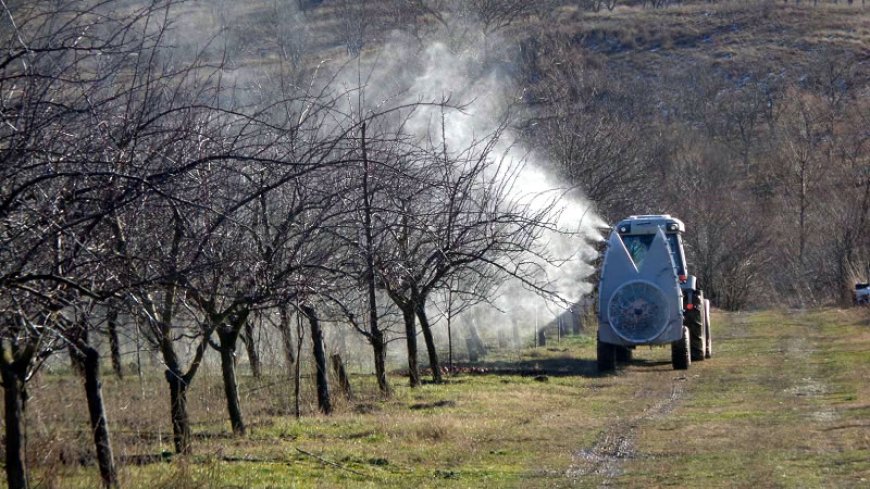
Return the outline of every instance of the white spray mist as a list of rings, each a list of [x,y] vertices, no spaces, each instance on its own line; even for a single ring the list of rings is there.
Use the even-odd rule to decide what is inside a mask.
[[[492,337],[498,328],[513,328],[516,321],[522,324],[521,329],[527,333],[533,325],[545,326],[592,289],[587,280],[594,270],[590,263],[598,254],[592,243],[603,240],[597,229],[605,225],[579,190],[569,188],[545,170],[546,166],[518,142],[510,131],[503,131],[494,146],[490,157],[511,162],[507,165],[493,165],[486,179],[509,179],[510,200],[533,211],[548,209],[548,228],[535,245],[538,257],[529,257],[537,264],[538,272],[533,281],[556,294],[556,299],[542,296],[516,280],[511,280],[500,289],[490,305],[477,306],[468,313],[479,318],[475,323]],[[465,105],[462,111],[417,110],[408,122],[407,129],[418,137],[445,144],[447,148],[459,151],[492,134],[500,125],[513,102],[511,95],[515,92],[497,71],[479,74],[478,60],[455,53],[440,43],[432,44],[418,52],[408,47],[409,43],[391,42],[380,51],[377,63],[367,74],[366,99],[374,104],[389,100],[392,104],[448,100]],[[439,306],[432,319],[443,319],[444,307]],[[444,116],[444,132],[431,130],[440,126]],[[508,313],[509,319],[499,321],[500,313]]]

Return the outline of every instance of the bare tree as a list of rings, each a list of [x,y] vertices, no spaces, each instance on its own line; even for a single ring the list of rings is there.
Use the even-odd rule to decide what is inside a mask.
[[[0,61],[1,137],[4,150],[2,168],[4,184],[0,204],[4,258],[0,284],[7,299],[3,306],[5,359],[8,425],[7,477],[12,488],[28,486],[21,450],[23,435],[19,428],[24,404],[24,385],[60,339],[85,361],[85,387],[103,485],[117,485],[107,425],[99,388],[98,354],[86,341],[92,318],[80,321],[61,320],[59,314],[68,309],[93,313],[93,306],[119,291],[119,285],[109,271],[112,258],[106,240],[111,218],[142,195],[145,188],[167,178],[168,174],[137,166],[127,157],[135,152],[134,138],[152,128],[160,113],[135,110],[149,105],[125,104],[128,100],[149,98],[149,89],[136,78],[156,55],[170,2],[153,2],[130,8],[117,2],[91,3],[60,9],[46,1],[2,5],[2,21],[6,32]],[[146,78],[158,85],[159,76]],[[134,81],[123,78],[132,72]]]

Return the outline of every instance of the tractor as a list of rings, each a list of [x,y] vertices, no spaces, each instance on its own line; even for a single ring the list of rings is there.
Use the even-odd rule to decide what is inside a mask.
[[[696,277],[688,274],[682,239],[686,227],[683,222],[668,215],[641,215],[624,218],[613,229],[608,240],[600,274],[598,311],[599,325],[597,340],[597,365],[600,372],[614,371],[618,363],[630,362],[635,347],[642,345],[671,346],[673,369],[687,370],[692,362],[710,358],[712,354],[712,341],[710,333],[710,303],[704,296]]]

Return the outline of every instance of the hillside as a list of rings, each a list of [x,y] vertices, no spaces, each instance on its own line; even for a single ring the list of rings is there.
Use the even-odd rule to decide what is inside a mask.
[[[746,74],[787,72],[798,77],[814,59],[813,53],[823,50],[851,52],[858,60],[870,56],[870,16],[864,6],[838,3],[795,4],[763,1],[687,2],[656,9],[646,5],[618,5],[612,10],[590,11],[576,2],[551,1],[518,6],[518,2],[482,2],[457,7],[448,1],[422,2],[372,1],[359,5],[339,0],[308,3],[306,8],[262,2],[204,4],[196,2],[181,5],[175,21],[182,28],[193,27],[199,37],[223,30],[231,49],[239,42],[237,63],[277,62],[291,46],[315,64],[324,60],[341,65],[358,50],[365,56],[376,56],[397,32],[410,34],[421,47],[430,42],[448,42],[455,50],[480,49],[487,43],[489,61],[521,66],[531,58],[544,64],[581,62],[585,70],[608,65],[626,78],[655,77],[677,68],[717,73],[737,79]],[[512,66],[506,71],[519,72],[528,67]],[[185,31],[181,37],[195,34]]]
[[[568,7],[557,9],[545,35],[567,40],[572,45],[569,52],[581,56],[595,55],[639,73],[654,75],[675,66],[686,69],[716,70],[738,76],[745,73],[754,73],[767,68],[773,73],[786,69],[796,73],[805,68],[812,52],[821,49],[839,49],[853,52],[859,57],[866,57],[870,52],[870,21],[862,8],[848,5],[822,4],[817,6],[767,2],[724,2],[716,4],[689,4],[661,9],[650,9],[639,7],[618,7],[612,12],[584,13]]]

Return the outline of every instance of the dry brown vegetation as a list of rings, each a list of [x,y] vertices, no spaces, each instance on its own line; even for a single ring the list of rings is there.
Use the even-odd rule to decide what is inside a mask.
[[[868,220],[867,139],[868,61],[868,14],[861,5],[796,5],[767,2],[724,2],[715,4],[689,4],[659,9],[624,7],[595,13],[564,6],[528,29],[513,31],[523,49],[524,70],[521,74],[532,112],[527,138],[549,156],[560,173],[585,190],[608,220],[616,220],[627,214],[670,212],[687,221],[690,259],[708,294],[720,306],[730,309],[780,302],[799,303],[849,302],[854,282],[868,279],[867,224]]]

